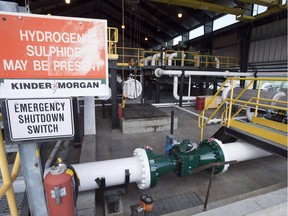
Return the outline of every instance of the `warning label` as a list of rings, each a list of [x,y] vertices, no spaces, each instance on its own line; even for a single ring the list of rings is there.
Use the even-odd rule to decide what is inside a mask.
[[[18,94],[18,98],[37,97],[53,97],[90,96],[109,97],[108,69],[107,40],[107,20],[50,16],[27,14],[23,14],[0,12],[1,19],[0,26],[0,35],[6,35],[0,38],[0,98],[15,98]]]
[[[0,34],[5,36],[0,41],[0,47],[3,51],[0,55],[0,74],[2,78],[87,78],[94,78],[106,79],[107,75],[107,24],[106,20],[71,18],[67,18],[51,16],[43,16],[27,14],[19,16],[19,14],[5,13],[1,12]]]
[[[72,105],[71,98],[50,98],[48,99],[6,99],[6,103],[7,115],[9,127],[10,139],[13,141],[29,140],[38,139],[53,138],[66,137],[70,137],[74,135],[74,130],[72,110]]]

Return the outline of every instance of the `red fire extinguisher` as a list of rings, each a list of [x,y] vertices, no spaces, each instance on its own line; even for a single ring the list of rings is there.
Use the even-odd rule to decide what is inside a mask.
[[[76,174],[74,173],[73,169],[69,168],[64,164],[60,164],[57,166],[53,166],[49,172],[44,179],[44,184],[49,214],[51,216],[72,216],[76,215],[76,198],[77,194],[75,193],[75,189],[79,189],[77,183],[74,178]]]

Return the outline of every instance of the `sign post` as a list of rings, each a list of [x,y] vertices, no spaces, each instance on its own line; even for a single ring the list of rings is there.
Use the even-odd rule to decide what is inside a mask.
[[[43,181],[43,172],[41,163],[39,145],[35,142],[29,142],[22,144],[18,145],[20,157],[21,158],[22,170],[25,181],[27,198],[29,203],[30,211],[32,216],[49,216],[48,211],[46,205],[46,201],[44,192]]]
[[[23,14],[0,12],[0,98],[5,98],[5,109],[3,113],[6,117],[8,127],[4,128],[7,136],[11,142],[17,142],[19,147],[30,210],[33,216],[48,216],[42,182],[43,178],[43,173],[37,141],[52,139],[60,139],[74,136],[74,130],[71,101],[70,96],[77,96],[91,97],[107,98],[111,97],[108,80],[107,29],[107,21],[103,20]]]

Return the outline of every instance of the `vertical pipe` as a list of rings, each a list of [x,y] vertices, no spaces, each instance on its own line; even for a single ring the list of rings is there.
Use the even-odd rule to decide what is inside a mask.
[[[142,87],[142,92],[140,97],[142,100],[145,96],[145,85],[144,72],[141,66],[140,71],[140,82],[143,88]]]
[[[184,79],[185,71],[182,71],[180,83],[180,88],[179,97],[180,95],[179,102],[179,106],[182,107],[183,95],[184,83]]]
[[[188,87],[188,97],[190,97],[191,93],[191,76],[189,76]]]

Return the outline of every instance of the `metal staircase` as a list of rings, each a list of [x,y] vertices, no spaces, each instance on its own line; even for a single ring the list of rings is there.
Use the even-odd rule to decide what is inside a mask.
[[[242,139],[258,147],[283,157],[287,158],[287,146],[288,141],[287,136],[288,132],[287,119],[287,114],[288,110],[287,99],[283,101],[283,97],[279,100],[262,97],[263,92],[260,88],[263,81],[275,81],[288,82],[287,78],[228,78],[223,84],[214,96],[215,98],[222,91],[227,83],[231,83],[231,89],[226,99],[224,99],[217,109],[206,120],[204,119],[205,113],[205,107],[200,115],[198,121],[198,125],[201,130],[201,141],[203,137],[204,128],[209,121],[217,113],[224,109],[224,110],[221,114],[221,121],[222,127],[212,136],[224,142],[229,142],[234,139]],[[235,119],[238,115],[246,109],[254,110],[253,115],[250,121]],[[259,86],[257,92],[257,96],[253,96],[248,100],[243,100],[243,96],[249,89],[252,85]],[[233,93],[235,81],[242,81],[248,82],[248,85],[236,94]],[[283,120],[280,122],[275,119],[267,118],[268,115],[262,114],[266,112],[273,112],[278,114],[276,115],[282,115]],[[209,102],[208,104],[205,106],[209,106]]]

